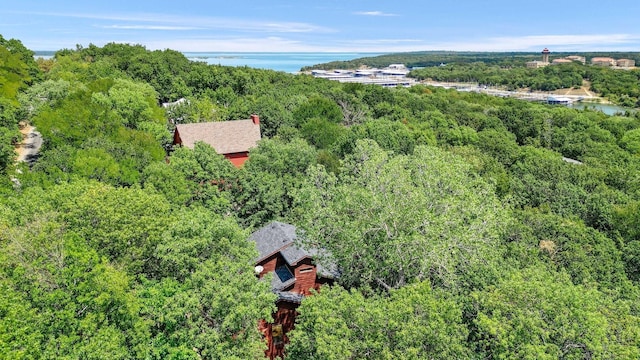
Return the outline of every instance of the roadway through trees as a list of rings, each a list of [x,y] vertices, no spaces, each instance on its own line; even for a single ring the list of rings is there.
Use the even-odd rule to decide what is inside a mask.
[[[41,134],[35,130],[37,129],[29,124],[23,128],[19,131],[23,134],[23,139],[21,143],[16,146],[17,157],[16,162],[26,162],[30,165],[34,163],[37,160],[39,151],[42,145],[43,140]]]

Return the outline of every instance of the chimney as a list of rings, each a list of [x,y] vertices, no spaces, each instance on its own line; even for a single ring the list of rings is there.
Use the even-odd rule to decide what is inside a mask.
[[[252,114],[251,117],[252,122],[256,125],[259,125],[260,124],[260,120],[258,115],[254,114]]]

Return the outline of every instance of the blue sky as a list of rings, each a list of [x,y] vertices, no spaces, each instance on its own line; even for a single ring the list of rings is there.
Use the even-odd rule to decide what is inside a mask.
[[[91,1],[63,0],[7,0],[0,7],[0,34],[6,38],[17,38],[32,50],[55,50],[93,43],[99,47],[109,42],[141,44],[152,50],[169,48],[180,51],[263,52],[388,52],[431,50],[484,51],[539,51],[546,46],[553,51],[640,51],[640,0],[618,0],[614,2],[562,0],[551,1],[455,0],[448,1],[416,0],[394,1],[362,0],[255,0],[199,0],[167,1],[131,0]]]

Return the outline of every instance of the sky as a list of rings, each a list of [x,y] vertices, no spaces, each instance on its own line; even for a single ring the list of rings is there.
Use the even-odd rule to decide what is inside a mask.
[[[381,53],[434,50],[473,51],[540,51],[547,46],[552,52],[607,51],[640,51],[640,0],[620,0],[609,2],[589,0],[524,1],[482,0],[415,0],[393,1],[369,0],[174,0],[113,0],[109,1],[47,0],[5,0],[0,7],[0,35],[7,39],[18,39],[30,50],[57,50],[92,44],[102,46],[110,42],[140,44],[151,50],[166,49],[188,52],[370,52]]]

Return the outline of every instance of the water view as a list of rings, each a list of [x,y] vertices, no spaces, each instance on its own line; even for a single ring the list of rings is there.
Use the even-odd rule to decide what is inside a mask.
[[[637,110],[632,108],[624,107],[610,104],[606,104],[583,102],[575,102],[568,106],[577,109],[590,109],[600,111],[608,115],[624,114],[627,112],[636,112]]]
[[[231,66],[242,66],[294,73],[298,72],[302,67],[307,66],[334,61],[344,61],[364,57],[381,55],[378,53],[362,53],[352,52],[348,53],[322,52],[280,52],[276,53],[254,52],[184,52],[184,55],[191,60],[196,61],[203,61],[209,64]]]

